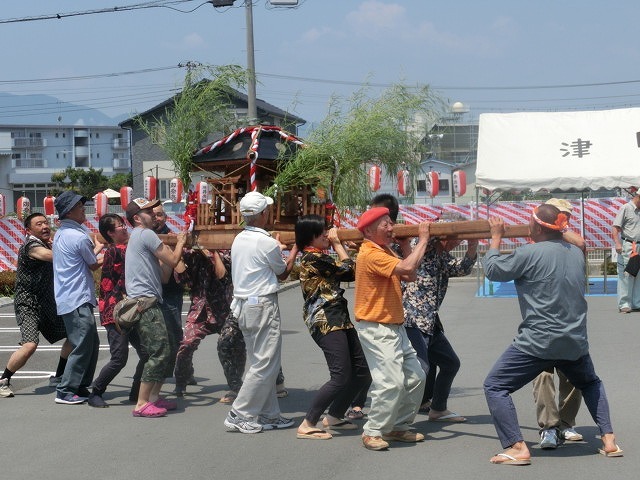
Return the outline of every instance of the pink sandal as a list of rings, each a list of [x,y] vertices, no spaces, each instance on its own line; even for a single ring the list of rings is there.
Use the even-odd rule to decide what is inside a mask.
[[[177,402],[172,400],[168,400],[162,397],[159,397],[153,404],[157,407],[161,409],[164,409],[168,411],[171,410],[176,410],[178,406]]]
[[[165,416],[167,414],[167,410],[164,408],[160,408],[155,405],[151,402],[148,402],[139,409],[134,409],[132,413],[134,417],[138,417],[153,418]]]

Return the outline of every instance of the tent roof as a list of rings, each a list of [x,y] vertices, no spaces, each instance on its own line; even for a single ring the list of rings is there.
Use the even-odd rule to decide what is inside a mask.
[[[477,186],[491,190],[519,190],[530,189],[534,191],[543,189],[560,191],[610,189],[640,185],[640,108],[575,112],[491,114],[480,114],[476,182]]]

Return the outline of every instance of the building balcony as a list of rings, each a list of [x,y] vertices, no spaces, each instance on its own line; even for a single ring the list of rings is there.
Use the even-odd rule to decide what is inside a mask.
[[[116,170],[116,169],[121,170],[130,170],[130,162],[128,158],[114,158],[113,161],[113,169]]]
[[[128,149],[129,147],[129,143],[128,139],[124,138],[114,138],[113,141],[113,149]]]
[[[18,137],[12,139],[12,148],[44,148],[48,145],[46,139],[34,137],[35,138],[27,137]]]
[[[88,157],[89,155],[89,147],[85,146],[76,146],[75,149],[75,156],[78,157]]]
[[[17,169],[22,168],[32,168],[30,169],[39,168],[46,168],[46,160],[42,157],[32,157],[28,158],[22,158],[14,159],[13,162],[14,163],[13,168]]]
[[[75,130],[74,131],[74,137],[79,138],[89,137],[89,130],[87,129],[77,129]]]

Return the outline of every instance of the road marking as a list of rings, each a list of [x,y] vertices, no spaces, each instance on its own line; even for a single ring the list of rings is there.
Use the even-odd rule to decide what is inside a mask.
[[[61,346],[51,345],[43,345],[37,347],[37,352],[48,352],[53,351],[57,352],[61,350]],[[0,345],[0,352],[14,352],[16,351],[21,347],[17,346],[4,346]],[[99,351],[109,351],[109,346],[107,343],[106,345],[100,344]],[[129,348],[133,348],[130,345]]]
[[[50,377],[55,375],[55,372],[39,371],[25,371],[20,370],[12,375],[12,379],[20,378],[23,379],[47,379]]]

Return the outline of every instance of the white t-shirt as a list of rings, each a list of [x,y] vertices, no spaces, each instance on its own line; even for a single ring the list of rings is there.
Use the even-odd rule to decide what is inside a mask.
[[[248,226],[234,238],[231,250],[232,277],[234,289],[234,298],[245,299],[252,296],[262,296],[276,293],[279,285],[277,277],[285,271],[286,267],[278,242],[266,231],[256,227]]]

